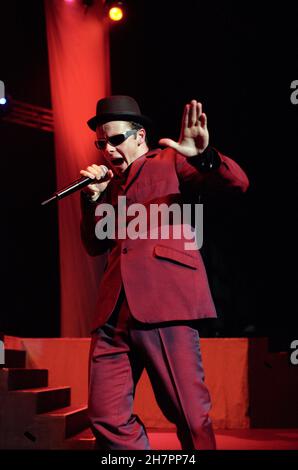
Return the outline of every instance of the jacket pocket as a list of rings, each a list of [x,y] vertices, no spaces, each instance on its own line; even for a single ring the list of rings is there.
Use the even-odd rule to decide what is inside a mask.
[[[177,250],[173,248],[162,245],[156,245],[154,248],[154,256],[161,259],[166,259],[175,263],[186,266],[193,269],[198,269],[198,259],[193,256],[187,253]]]

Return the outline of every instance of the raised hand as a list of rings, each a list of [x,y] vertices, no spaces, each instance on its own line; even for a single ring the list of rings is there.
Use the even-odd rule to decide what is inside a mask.
[[[178,143],[171,139],[166,138],[160,139],[159,144],[173,148],[181,154],[187,157],[192,157],[202,153],[208,145],[209,141],[209,134],[207,126],[207,118],[206,114],[202,112],[202,103],[193,100],[185,106],[182,121],[180,136]]]

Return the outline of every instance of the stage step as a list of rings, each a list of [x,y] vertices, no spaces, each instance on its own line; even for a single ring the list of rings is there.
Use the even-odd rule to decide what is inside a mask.
[[[0,393],[2,403],[5,404],[5,409],[14,410],[16,421],[18,417],[19,410],[25,410],[25,413],[33,415],[48,412],[60,408],[70,406],[70,399],[71,391],[70,387],[46,387],[44,388],[34,388]]]
[[[35,369],[13,368],[5,368],[0,371],[0,391],[6,391],[37,388],[46,387],[48,384],[48,370],[44,369]]]
[[[4,355],[5,363],[0,365],[0,401],[1,405],[0,434],[0,449],[71,449],[73,444],[71,438],[76,435],[80,435],[82,431],[87,429],[89,425],[86,406],[71,406],[71,390],[70,386],[48,387],[48,369],[26,369],[26,351],[17,349],[6,349]]]
[[[69,449],[78,450],[94,450],[95,442],[95,438],[90,428],[88,428],[74,436],[70,438],[65,441],[65,448]]]
[[[1,365],[0,364],[0,368],[22,368],[26,366],[26,351],[22,350],[9,349],[5,349],[4,354],[5,352],[5,363]]]
[[[2,438],[4,444],[4,448],[33,449],[46,449],[50,450],[73,449],[71,437],[78,434],[88,427],[87,410],[86,406],[77,407],[70,406],[47,413],[36,415],[22,424],[18,423],[13,428],[8,430]]]
[[[47,429],[46,437],[51,441],[51,433],[54,440],[61,443],[63,440],[81,432],[82,430],[86,429],[89,425],[86,406],[79,407],[75,406],[69,406],[64,408],[59,409],[46,413],[41,414],[36,416],[35,421],[36,428],[41,430],[43,429]]]
[[[87,407],[83,406],[79,407],[75,406],[69,406],[50,412],[33,416],[28,416],[26,421],[23,420],[11,423],[13,425],[6,428],[5,432],[1,434],[1,425],[0,428],[0,448],[7,449],[45,449],[52,450],[71,449],[75,448],[72,440],[72,436],[79,435],[88,428]]]

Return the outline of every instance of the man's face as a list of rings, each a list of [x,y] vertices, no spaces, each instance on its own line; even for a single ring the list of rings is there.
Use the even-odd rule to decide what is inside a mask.
[[[114,172],[119,175],[125,171],[128,167],[139,155],[138,135],[138,131],[136,131],[119,145],[115,146],[106,141],[106,145],[103,151],[104,156],[109,165]],[[111,121],[97,127],[96,134],[98,140],[121,134],[131,129],[130,123],[125,121]]]

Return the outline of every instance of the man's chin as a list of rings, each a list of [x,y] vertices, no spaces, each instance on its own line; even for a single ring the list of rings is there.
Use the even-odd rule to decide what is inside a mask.
[[[119,175],[124,172],[127,168],[128,166],[126,162],[126,161],[123,160],[123,162],[116,164],[113,163],[112,165],[113,167],[113,171],[118,175]]]

